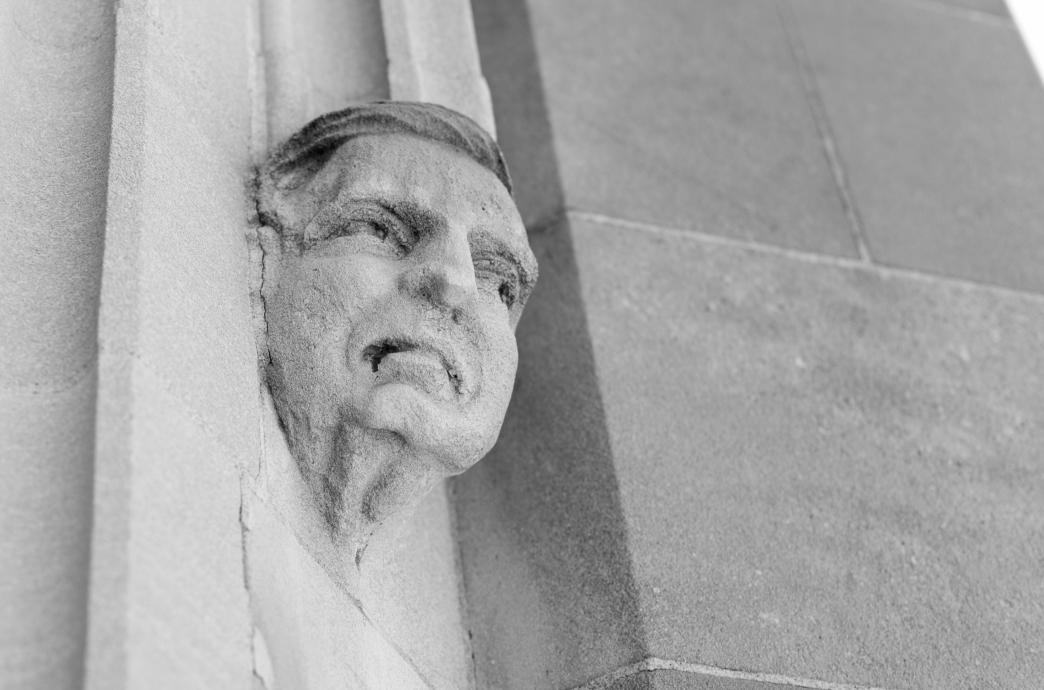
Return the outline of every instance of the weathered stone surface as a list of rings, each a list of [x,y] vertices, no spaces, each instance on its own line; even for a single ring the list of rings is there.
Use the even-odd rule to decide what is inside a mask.
[[[488,134],[466,116],[430,103],[375,103],[355,106],[318,118],[273,152],[259,174],[258,206],[263,224],[265,329],[259,347],[267,351],[266,380],[300,473],[311,489],[309,501],[322,516],[352,570],[360,561],[372,535],[393,515],[409,507],[445,477],[463,472],[487,453],[496,440],[511,395],[518,356],[514,330],[537,278],[537,266],[514,202],[500,149]]]
[[[534,0],[528,6],[567,206],[649,223],[749,239],[831,254],[855,255],[854,245],[798,69],[775,3],[741,0],[726,3],[659,0],[641,3],[595,0],[562,4],[553,0]],[[497,84],[515,77],[509,69],[502,76],[487,70],[500,113],[505,113]],[[517,30],[511,23],[486,21],[484,27],[509,34]],[[505,38],[509,49],[518,39]]]
[[[278,144],[315,117],[353,102],[365,102],[389,97],[388,64],[380,0],[317,0],[313,2],[279,1],[261,3],[260,14],[263,47],[268,144]]]
[[[663,233],[642,232],[577,219],[572,224],[582,293],[604,408],[646,650],[657,658],[875,686],[939,688],[1033,687],[1044,675],[1044,362],[1044,300],[1032,296],[749,250]],[[585,422],[577,415],[543,428],[542,447],[561,442]],[[571,600],[556,615],[571,621],[585,616],[585,578],[578,576]],[[583,507],[563,501],[554,506],[561,523],[584,519]],[[541,461],[561,473],[572,460],[546,450]],[[573,564],[575,573],[597,571],[605,562],[598,557]],[[526,448],[511,446],[513,467],[526,466]],[[535,414],[520,404],[519,417]]]
[[[1044,236],[1040,231],[1044,210],[1044,177],[1040,174],[1044,151],[1044,91],[1014,25],[1007,21],[985,22],[924,8],[921,3],[795,0],[791,3],[822,96],[874,258],[882,262],[1030,290],[1044,291]]]

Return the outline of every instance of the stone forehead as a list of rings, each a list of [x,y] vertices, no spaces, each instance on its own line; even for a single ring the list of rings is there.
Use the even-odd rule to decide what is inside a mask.
[[[483,211],[518,216],[517,209],[511,196],[494,178],[488,168],[484,168],[455,148],[439,142],[408,135],[394,133],[358,137],[342,144],[329,158],[310,184],[320,197],[330,199],[340,192],[390,191],[397,187],[403,187],[399,191],[423,203],[440,187],[444,186],[465,198],[469,204],[480,205]],[[476,196],[479,187],[489,192]]]
[[[300,170],[312,170],[334,151],[348,141],[361,136],[385,134],[406,134],[443,143],[459,151],[492,172],[510,193],[512,189],[510,176],[500,148],[489,134],[470,118],[445,107],[429,103],[395,102],[375,102],[355,106],[321,116],[308,124],[271,154],[262,172],[278,188],[284,187],[282,179],[292,180]]]
[[[359,137],[343,144],[327,161],[323,168],[309,184],[312,192],[301,197],[307,199],[324,199],[327,204],[340,195],[382,195],[386,193],[424,207],[440,194],[439,187],[444,184],[455,200],[457,212],[470,207],[476,218],[485,218],[510,245],[520,260],[525,282],[530,285],[537,280],[538,270],[521,217],[510,194],[493,180],[488,170],[469,162],[458,150],[438,142],[398,133],[383,135]],[[408,152],[410,157],[404,158],[399,152]],[[430,187],[430,180],[440,180]],[[400,165],[388,165],[397,160]]]

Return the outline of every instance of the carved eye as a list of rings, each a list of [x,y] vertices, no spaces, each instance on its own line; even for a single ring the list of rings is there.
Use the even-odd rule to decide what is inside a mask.
[[[513,283],[505,281],[501,283],[498,293],[502,302],[509,308],[513,306],[517,298],[517,286]]]
[[[518,271],[511,262],[502,257],[495,256],[476,258],[475,265],[476,278],[480,287],[496,294],[502,303],[510,309],[516,302],[519,292],[519,282]]]
[[[416,234],[410,227],[394,216],[379,209],[369,208],[354,209],[350,217],[338,219],[331,223],[331,230],[325,234],[324,240],[335,240],[341,238],[373,238],[379,244],[374,246],[375,251],[379,245],[381,252],[389,251],[400,257],[408,253],[416,242]]]
[[[365,234],[370,234],[382,241],[386,240],[388,236],[388,232],[387,228],[380,224],[368,221],[354,220],[346,224],[341,232],[337,233],[332,236],[341,236]]]

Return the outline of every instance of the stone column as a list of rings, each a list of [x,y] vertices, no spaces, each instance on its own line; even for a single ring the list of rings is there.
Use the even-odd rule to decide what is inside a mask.
[[[0,113],[4,134],[0,139],[0,223],[6,238],[0,256],[0,425],[0,558],[0,686],[7,688],[79,688],[82,676],[91,513],[91,488],[96,380],[96,326],[104,225],[112,86],[113,22],[111,3],[104,0],[16,0],[0,4],[0,83],[5,84]]]

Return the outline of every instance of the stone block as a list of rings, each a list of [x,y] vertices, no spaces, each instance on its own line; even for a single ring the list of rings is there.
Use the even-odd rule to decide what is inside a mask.
[[[363,577],[360,601],[375,626],[381,630],[431,687],[442,690],[472,687],[473,674],[470,643],[465,625],[459,566],[451,506],[444,486],[439,486],[423,499],[413,514],[404,517],[398,531],[386,541],[373,544],[366,553],[368,577]]]
[[[1044,236],[1039,232],[1044,211],[1044,178],[1040,173],[1044,152],[1044,92],[1019,35],[1010,20],[986,22],[924,8],[924,3],[796,0],[790,2],[815,76],[875,261],[1038,292],[1044,290]]]
[[[259,402],[257,352],[251,322],[249,262],[243,215],[246,203],[244,177],[249,169],[245,136],[235,159],[221,153],[188,116],[189,105],[158,80],[148,94],[149,122],[140,134],[148,166],[143,170],[136,189],[141,198],[135,266],[137,325],[128,347],[170,384],[171,390],[189,407],[241,463],[257,459]]]
[[[643,3],[596,0],[569,3],[535,0],[528,5],[556,154],[567,207],[658,225],[741,238],[822,253],[853,256],[856,249],[792,49],[775,3],[745,0],[725,3],[660,0]],[[487,72],[494,91],[498,76]]]
[[[775,253],[574,219],[572,226],[582,295],[603,404],[645,650],[661,659],[858,685],[931,688],[1034,687],[1044,675],[1044,359],[1044,300],[1036,296]],[[542,461],[557,469],[569,463],[560,454],[544,452]],[[583,606],[581,593],[559,615],[572,619]],[[576,573],[598,571],[598,559],[572,565]],[[580,519],[576,506],[564,505],[559,522]],[[562,427],[584,428],[575,414]],[[511,460],[521,465],[525,450],[519,446]],[[560,346],[542,359],[564,356]]]
[[[96,465],[87,672],[87,688],[251,686],[249,611],[243,577],[239,520],[239,470],[259,455],[257,355],[251,332],[244,218],[248,206],[245,185],[250,169],[250,118],[246,3],[223,3],[209,16],[195,14],[206,6],[198,2],[180,9],[132,0],[118,7],[118,42],[101,315]]]
[[[189,409],[170,389],[169,383],[138,362],[132,377],[132,394],[135,405],[128,452],[127,527],[121,541],[102,541],[103,549],[97,549],[99,536],[120,539],[110,519],[96,536],[91,583],[123,582],[112,601],[92,600],[92,634],[103,633],[101,639],[93,639],[88,665],[88,688],[250,688],[252,678],[250,613],[244,574],[240,513],[240,469],[211,431],[201,424],[196,411]],[[122,627],[101,628],[93,617],[122,619]],[[110,504],[118,498],[110,490],[101,496]]]
[[[118,17],[121,46],[123,50],[121,69],[133,68],[146,85],[161,85],[176,94],[182,105],[179,115],[184,122],[194,124],[207,138],[212,149],[220,152],[220,160],[240,161],[248,150],[247,137],[250,131],[252,73],[251,54],[256,48],[249,44],[253,20],[250,3],[240,0],[219,3],[187,2],[171,3],[153,0],[129,0],[120,4]]]
[[[0,600],[0,685],[13,688],[71,688],[81,686],[86,622],[86,595],[90,537],[92,448],[94,413],[95,376],[89,375],[65,390],[42,393],[35,390],[0,390],[0,512]]]
[[[336,585],[275,511],[255,497],[250,497],[246,537],[251,605],[253,611],[255,668],[266,687],[331,689],[348,687],[363,690],[380,690],[387,688],[410,690],[445,686],[429,684],[370,620],[346,592]]]
[[[470,0],[446,0],[437,7],[419,0],[383,0],[381,4],[382,24],[387,52],[388,78],[391,94],[394,99],[437,103],[469,116],[493,135],[494,127],[489,90],[481,72]]]
[[[0,120],[11,135],[0,138],[0,176],[6,181],[0,199],[0,223],[4,228],[4,251],[0,253],[0,350],[4,364],[0,377],[0,387],[34,385],[51,392],[75,385],[93,366],[96,355],[96,325],[104,224],[113,59],[112,13],[108,2],[42,2],[4,4],[0,9],[0,80],[6,93],[0,107]]]

